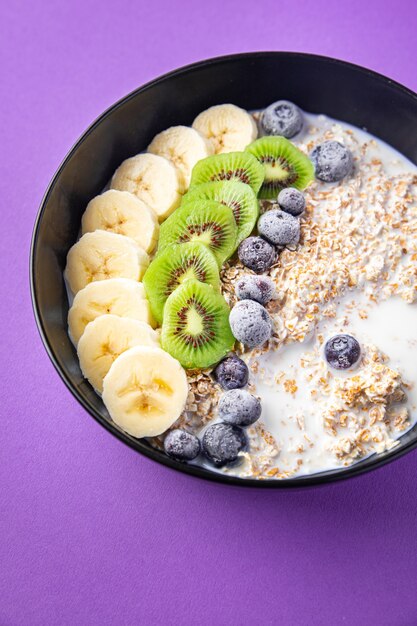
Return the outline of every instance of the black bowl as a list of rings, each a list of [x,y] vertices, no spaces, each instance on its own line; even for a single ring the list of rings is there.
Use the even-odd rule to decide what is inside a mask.
[[[177,463],[149,446],[146,441],[138,440],[121,431],[110,419],[102,402],[81,374],[76,353],[67,333],[68,304],[63,275],[67,252],[77,238],[82,214],[88,201],[101,191],[118,165],[125,159],[145,149],[155,134],[172,125],[189,125],[198,113],[215,103],[232,102],[248,110],[259,109],[280,98],[292,100],[306,111],[325,114],[366,129],[398,150],[417,164],[417,95],[387,78],[360,67],[328,58],[296,53],[263,52],[236,55],[208,60],[174,71],[141,87],[114,105],[93,123],[72,148],[55,175],[43,199],[35,225],[31,254],[31,284],[34,312],[44,345],[59,374],[72,393],[94,418],[111,433],[139,452],[170,467],[192,475],[229,484],[261,487],[288,488],[321,484],[354,476],[378,467],[401,456],[417,446],[417,427],[402,436],[399,446],[390,451],[373,455],[347,469],[336,469],[311,476],[265,481],[229,477],[198,467]]]

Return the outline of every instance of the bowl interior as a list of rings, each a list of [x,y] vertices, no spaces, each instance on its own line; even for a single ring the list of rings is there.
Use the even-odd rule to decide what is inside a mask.
[[[197,114],[209,106],[230,101],[248,110],[259,109],[280,98],[292,100],[305,110],[314,113],[322,113],[366,129],[398,150],[417,164],[417,96],[394,82],[362,68],[323,57],[292,53],[253,53],[213,59],[175,71],[140,88],[109,109],[82,136],[65,159],[51,183],[42,203],[35,228],[32,246],[31,273],[32,291],[35,314],[45,346],[59,373],[72,392],[96,420],[131,447],[167,465],[198,476],[228,483],[284,488],[321,483],[348,477],[378,466],[402,454],[417,444],[416,427],[405,434],[395,449],[364,460],[348,469],[338,469],[311,476],[275,481],[243,480],[221,475],[202,468],[176,463],[147,444],[124,433],[111,421],[101,400],[82,376],[75,350],[67,335],[68,302],[63,278],[66,256],[80,229],[81,217],[89,200],[101,191],[118,165],[126,158],[144,150],[155,134],[170,126],[181,124],[190,125]]]

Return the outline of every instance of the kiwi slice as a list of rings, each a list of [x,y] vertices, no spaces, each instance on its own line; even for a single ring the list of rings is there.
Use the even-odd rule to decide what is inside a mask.
[[[225,260],[231,256],[236,248],[237,228],[232,210],[228,207],[215,201],[205,200],[196,200],[178,208],[161,226],[158,249],[158,255],[170,244],[180,244],[195,241],[205,244],[213,253],[220,267]]]
[[[160,345],[186,368],[207,368],[217,363],[232,349],[235,342],[229,323],[229,308],[222,295],[210,285],[194,280],[187,280],[170,295],[165,304]]]
[[[208,157],[197,162],[192,171],[190,187],[207,182],[224,181],[239,181],[252,187],[252,188],[257,195],[263,181],[265,175],[264,170],[258,161],[250,154],[246,152],[229,152]]]
[[[187,280],[192,279],[209,284],[218,289],[220,281],[218,267],[216,259],[210,250],[203,244],[196,241],[180,245],[173,245],[169,246],[151,262],[144,276],[143,281],[149,301],[153,315],[158,322],[162,323],[164,305],[170,294],[181,284]]]
[[[309,158],[287,139],[281,136],[270,136],[260,138],[248,146],[245,150],[257,158],[260,163],[264,166],[265,175],[263,183],[257,197],[264,199],[274,199],[283,188],[290,187],[294,187],[298,189],[304,189],[314,178],[314,168],[312,163]]]
[[[239,181],[219,181],[205,183],[196,186],[188,191],[183,197],[182,206],[184,206],[199,199],[213,200],[225,205],[232,209],[238,230],[236,243],[237,245],[251,233],[256,223],[259,213],[259,207],[256,195],[251,187]]]

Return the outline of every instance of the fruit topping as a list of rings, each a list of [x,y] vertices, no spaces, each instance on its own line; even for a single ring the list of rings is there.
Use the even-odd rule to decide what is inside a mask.
[[[205,432],[202,441],[202,448],[205,455],[215,466],[219,467],[234,463],[238,459],[239,453],[247,448],[248,442],[245,432],[237,426],[221,423],[216,423],[208,427]]]
[[[278,246],[295,245],[299,242],[300,234],[300,224],[297,218],[285,212],[278,209],[266,211],[258,221],[258,230],[261,235],[270,242]]]
[[[167,129],[155,136],[148,148],[148,152],[161,156],[172,162],[180,174],[182,190],[186,190],[189,186],[192,170],[196,162],[214,153],[212,147],[208,140],[197,131],[189,127],[183,126],[175,126]]]
[[[188,384],[186,374],[179,362],[159,347],[143,346],[137,346],[123,352],[113,363],[103,382],[103,401],[113,421],[121,428],[134,437],[150,437],[160,435],[173,425],[184,410],[188,394]]]
[[[336,182],[341,180],[351,172],[353,165],[353,160],[351,152],[345,146],[338,142],[333,140],[329,140],[319,145],[312,151],[310,156],[315,168],[315,177],[325,182]]]
[[[261,415],[262,410],[260,400],[247,391],[242,389],[232,389],[223,395],[219,401],[218,410],[218,415],[222,421],[237,426],[246,427],[256,422]]]
[[[141,200],[134,195],[126,191],[109,190],[95,197],[89,202],[82,218],[82,234],[95,231],[99,229],[130,237],[147,253],[152,252],[156,245],[159,233],[159,226],[157,218],[153,210]]]
[[[260,138],[248,146],[245,152],[249,153],[254,156],[264,166],[264,180],[257,196],[262,199],[275,199],[277,195],[282,189],[290,186],[299,189],[304,189],[314,179],[314,168],[309,158],[288,140],[283,137],[276,137],[271,136]]]
[[[70,249],[67,256],[67,262],[64,275],[72,292],[75,294],[92,282],[106,280],[110,278],[127,278],[139,281],[143,276],[149,264],[149,256],[132,238],[103,230],[85,233]]]
[[[107,314],[98,317],[87,325],[78,343],[77,350],[81,369],[84,376],[97,391],[102,392],[103,380],[113,363],[123,352],[135,346],[159,346],[158,334],[146,323],[133,319]]]
[[[195,203],[190,203],[180,207],[172,216],[163,223],[160,229],[160,236],[158,250],[158,254],[171,244],[180,244],[195,241],[199,242],[207,246],[215,256],[219,266],[232,255],[236,247],[237,226],[232,211],[229,207],[214,201],[206,200],[196,200]]]
[[[223,104],[213,106],[199,114],[195,119],[192,126],[209,140],[216,154],[242,150],[257,137],[257,127],[253,117],[241,108],[232,104]]]
[[[256,272],[260,273],[265,271],[272,266],[276,258],[276,251],[274,247],[264,239],[261,237],[255,236],[251,236],[241,242],[238,249],[238,256],[243,265]]]
[[[111,181],[111,189],[131,192],[153,209],[160,222],[170,215],[180,204],[183,190],[180,173],[172,163],[163,157],[152,154],[139,154],[125,160],[116,171]]]
[[[263,305],[264,305],[274,298],[275,292],[275,284],[269,277],[263,276],[245,275],[237,282],[235,290],[236,295],[239,300],[243,300],[247,299],[256,301]]]
[[[185,368],[206,368],[215,364],[233,349],[234,338],[230,328],[229,319],[229,307],[220,293],[211,286],[192,279],[185,282],[170,295],[165,304],[161,337],[161,344],[164,349],[177,359]]]
[[[220,283],[218,267],[216,259],[208,247],[196,240],[185,244],[168,246],[152,261],[144,276],[143,280],[153,315],[160,324],[163,318],[163,311],[165,303],[170,294],[181,284],[190,279],[195,279],[218,288]]]
[[[69,331],[72,341],[77,344],[84,331],[87,324],[102,315],[111,314],[138,320],[155,327],[156,323],[151,313],[149,303],[146,297],[143,284],[131,279],[121,278],[112,278],[106,280],[92,282],[77,293],[74,298],[73,303],[68,313],[68,319]]]
[[[272,334],[272,321],[266,309],[260,303],[250,300],[243,300],[236,303],[230,313],[229,321],[233,334],[238,341],[251,348],[262,345],[269,340]]]
[[[280,100],[267,107],[263,112],[261,118],[261,126],[264,132],[268,135],[279,135],[288,138],[292,138],[301,131],[303,124],[303,115],[300,109],[294,103],[284,100]]]
[[[191,181],[191,187],[207,182],[224,181],[238,181],[250,185],[255,193],[257,194],[262,184],[265,174],[264,169],[255,156],[246,152],[231,152],[229,153],[212,156],[199,161],[193,169]]]
[[[178,461],[184,462],[193,460],[199,455],[201,448],[200,442],[198,438],[190,432],[180,429],[174,429],[167,434],[164,441],[164,450],[168,456]]]
[[[298,190],[294,188],[290,187],[280,191],[278,195],[278,203],[281,209],[282,210],[294,216],[298,216],[302,214],[305,208],[305,198],[303,194]]]
[[[232,209],[238,230],[236,244],[240,243],[244,238],[250,235],[256,223],[259,213],[258,201],[256,195],[250,186],[238,181],[218,181],[200,184],[192,188],[188,193],[184,195],[181,206],[184,206],[197,200],[213,200],[227,206]]]
[[[361,354],[361,350],[359,342],[353,336],[346,334],[339,334],[329,339],[325,344],[324,351],[325,357],[330,366],[339,370],[343,370],[351,368],[359,361]]]
[[[234,354],[232,354],[221,361],[214,370],[214,377],[224,390],[230,390],[244,387],[248,383],[249,373],[248,368],[245,362]]]

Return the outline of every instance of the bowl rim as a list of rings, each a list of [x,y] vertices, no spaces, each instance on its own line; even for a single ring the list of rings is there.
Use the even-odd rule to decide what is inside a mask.
[[[35,268],[38,234],[47,202],[62,172],[71,158],[94,129],[116,110],[141,93],[168,79],[212,65],[225,63],[236,60],[253,60],[257,58],[305,58],[351,69],[400,91],[417,101],[417,94],[410,89],[382,74],[356,64],[323,55],[288,51],[255,51],[217,56],[191,63],[165,73],[151,80],[130,92],[105,109],[87,128],[78,138],[68,151],[57,168],[44,193],[35,220],[31,241],[29,263],[31,301],[37,328],[46,351],[59,376],[71,393],[87,412],[92,417],[111,434],[134,450],[156,462],[182,473],[216,483],[243,487],[275,489],[297,489],[328,484],[348,479],[379,468],[397,459],[417,447],[417,437],[403,445],[393,449],[381,458],[376,452],[349,467],[336,468],[317,473],[283,479],[270,479],[242,478],[220,473],[200,466],[177,462],[161,452],[145,444],[139,439],[132,439],[92,407],[73,384],[64,369],[60,367],[52,345],[49,342],[42,322],[35,277]],[[368,462],[366,466],[362,465],[364,461]]]

